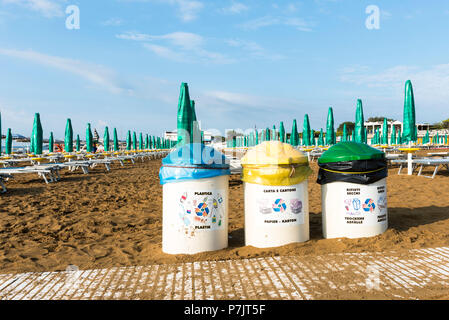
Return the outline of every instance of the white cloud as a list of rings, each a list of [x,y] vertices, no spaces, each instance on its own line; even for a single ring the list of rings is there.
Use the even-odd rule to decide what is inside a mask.
[[[176,52],[167,47],[163,46],[146,43],[143,46],[147,49],[160,57],[179,62],[185,62],[187,61],[185,55]]]
[[[161,57],[180,62],[190,61],[191,62],[197,62],[221,64],[226,64],[234,61],[223,54],[204,49],[205,39],[201,36],[197,34],[185,32],[178,32],[162,35],[153,35],[131,32],[127,32],[127,33],[116,35],[117,38],[127,40],[140,41],[145,42],[144,47]],[[149,43],[147,42],[163,42],[163,45],[159,44]]]
[[[236,2],[232,2],[232,4],[228,7],[222,8],[220,11],[225,14],[239,14],[245,11],[249,10],[249,7],[242,3]]]
[[[22,50],[4,49],[0,48],[0,54],[11,57],[30,61],[41,65],[58,69],[81,77],[93,84],[98,85],[116,94],[121,93],[125,90],[119,86],[117,82],[115,73],[111,70],[102,66],[73,59],[48,55],[31,50]]]
[[[173,0],[178,6],[178,13],[182,20],[186,22],[188,22],[196,19],[199,13],[203,7],[202,3],[198,1],[188,0]]]
[[[27,8],[27,9],[41,13],[44,16],[48,18],[56,17],[60,17],[64,16],[64,14],[60,1],[50,0],[1,0],[2,4],[12,5],[18,5]]]
[[[256,30],[260,28],[265,27],[277,25],[289,26],[294,27],[298,30],[307,32],[312,31],[312,23],[308,22],[301,18],[297,17],[281,17],[265,16],[260,18],[259,18],[248,21],[240,25],[243,29]]]
[[[272,60],[279,60],[284,58],[285,57],[279,54],[274,54],[268,53],[265,49],[255,42],[254,41],[250,41],[238,39],[231,39],[226,41],[226,42],[229,46],[234,47],[240,48],[252,57],[261,58]]]
[[[142,41],[165,40],[171,44],[175,46],[179,46],[185,49],[193,49],[202,46],[204,41],[203,37],[197,34],[185,32],[175,32],[164,35],[153,35],[131,32],[127,32],[116,36],[117,38],[127,40]]]
[[[117,35],[115,36],[119,39],[127,40],[140,41],[149,41],[150,39],[148,34],[145,34],[133,32],[125,32],[127,33]]]

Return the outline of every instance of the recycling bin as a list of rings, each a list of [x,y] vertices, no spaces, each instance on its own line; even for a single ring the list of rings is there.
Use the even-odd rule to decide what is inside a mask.
[[[229,177],[230,173],[229,166],[225,161],[225,156],[214,149],[198,143],[185,145],[171,152],[162,161],[162,166],[159,173],[160,181],[163,186],[163,215],[162,238],[162,251],[169,254],[193,254],[208,251],[219,250],[228,247],[228,209]]]
[[[342,142],[332,147],[321,156],[318,161],[319,169],[317,181],[321,186],[322,196],[322,225],[324,238],[359,238],[376,236],[386,231],[388,227],[387,192],[387,186],[386,179],[388,174],[387,163],[384,152],[373,148],[365,144],[352,142]]]
[[[304,242],[309,240],[309,220],[308,183],[307,179],[311,172],[306,155],[287,144],[277,141],[266,141],[249,150],[241,160],[242,168],[242,179],[244,183],[245,233],[245,244],[251,246],[259,248],[275,247],[298,242]]]

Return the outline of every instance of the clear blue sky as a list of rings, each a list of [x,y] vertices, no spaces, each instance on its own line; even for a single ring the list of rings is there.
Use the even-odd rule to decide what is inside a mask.
[[[203,128],[225,129],[276,126],[283,120],[288,132],[295,117],[301,131],[304,114],[309,113],[312,128],[318,130],[324,126],[329,106],[333,106],[336,125],[344,121],[354,121],[357,98],[363,99],[365,116],[383,116],[402,120],[404,81],[412,79],[415,95],[417,120],[421,122],[436,122],[449,117],[449,43],[446,38],[449,31],[449,2],[445,0],[400,0],[368,1],[338,0],[278,1],[244,0],[72,0],[0,0],[0,106],[3,134],[9,126],[13,132],[30,136],[34,112],[40,112],[45,136],[52,130],[57,138],[63,138],[66,118],[71,117],[75,132],[84,136],[87,121],[102,134],[104,126],[117,127],[122,139],[127,129],[157,135],[176,127],[176,114],[180,83],[187,82]],[[364,24],[369,15],[365,12],[367,5],[376,5],[380,10],[380,29],[368,30]],[[80,30],[66,29],[66,8],[74,4],[80,9]]]

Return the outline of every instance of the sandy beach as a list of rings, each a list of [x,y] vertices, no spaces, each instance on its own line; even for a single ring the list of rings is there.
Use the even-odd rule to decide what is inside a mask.
[[[0,196],[0,273],[19,273],[33,271],[64,271],[68,265],[77,265],[80,269],[105,268],[116,266],[136,266],[204,260],[220,260],[283,255],[317,256],[329,253],[352,252],[378,252],[395,250],[400,254],[403,249],[449,246],[449,172],[444,169],[432,180],[424,177],[397,175],[397,168],[389,169],[388,187],[389,229],[383,234],[372,238],[327,240],[322,238],[321,221],[321,187],[315,183],[318,166],[312,162],[313,175],[309,179],[310,215],[310,241],[271,249],[258,249],[244,245],[244,215],[243,190],[239,175],[230,178],[229,231],[229,247],[224,250],[193,255],[172,256],[161,252],[162,233],[162,188],[159,182],[158,173],[161,163],[160,159],[122,166],[114,165],[111,172],[105,172],[103,167],[94,168],[89,174],[62,172],[60,182],[46,185],[37,175],[24,175],[7,182],[8,192]],[[425,173],[431,174],[430,167]]]

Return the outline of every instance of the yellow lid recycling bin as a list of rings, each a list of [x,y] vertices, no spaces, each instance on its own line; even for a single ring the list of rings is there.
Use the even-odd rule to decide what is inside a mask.
[[[312,172],[308,164],[307,155],[295,149],[291,145],[277,141],[266,141],[249,150],[241,161],[243,170],[241,178],[244,182],[245,214],[245,244],[259,248],[275,247],[297,242],[304,242],[309,240],[309,228],[308,177]]]

